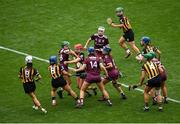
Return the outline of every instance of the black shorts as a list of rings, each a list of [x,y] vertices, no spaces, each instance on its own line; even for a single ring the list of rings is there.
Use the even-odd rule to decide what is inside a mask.
[[[77,77],[81,77],[79,78],[84,79],[86,78],[86,74],[85,71],[79,71],[81,72],[76,72]]]
[[[161,81],[162,83],[160,75],[157,76],[149,80],[148,79],[148,83],[146,85],[150,87],[160,87],[161,85]]]
[[[27,83],[23,83],[24,92],[26,93],[30,93],[35,91],[36,87],[35,83],[33,82],[25,82]]]
[[[131,42],[134,41],[134,31],[133,33],[132,29],[127,30],[129,31],[124,32],[124,35],[123,36],[127,42]]]
[[[61,76],[55,79],[52,79],[51,84],[52,87],[54,88],[63,87],[67,84],[64,78],[62,77],[64,76]]]

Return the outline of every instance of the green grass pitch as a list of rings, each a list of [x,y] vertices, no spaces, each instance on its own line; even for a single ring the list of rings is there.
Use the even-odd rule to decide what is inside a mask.
[[[118,45],[118,40],[122,32],[118,29],[113,29],[106,24],[106,19],[111,16],[117,23],[118,19],[116,17],[114,12],[116,7],[121,6],[125,7],[125,13],[129,18],[133,27],[135,34],[136,43],[139,48],[139,40],[143,35],[147,35],[151,37],[153,42],[162,52],[162,63],[167,67],[169,80],[167,82],[168,92],[168,96],[173,99],[180,100],[180,78],[179,74],[180,66],[179,48],[180,44],[179,40],[180,26],[180,19],[179,15],[180,9],[180,0],[0,0],[0,45],[37,56],[46,59],[51,55],[57,54],[61,40],[70,40],[72,48],[75,43],[80,43],[85,44],[86,40],[91,34],[96,32],[98,26],[105,26],[106,30],[106,34],[110,40],[110,45],[113,49],[112,53],[119,67],[126,76],[118,81],[127,84],[137,83],[139,81],[140,69],[141,65],[135,59],[135,53],[127,60],[124,59],[124,51]],[[22,85],[17,77],[20,66],[24,64],[24,56],[6,51],[0,49],[0,122],[110,122],[180,122],[180,104],[172,102],[164,106],[164,112],[161,113],[157,111],[157,107],[152,106],[148,113],[143,113],[143,94],[137,91],[133,91],[129,92],[126,87],[124,90],[128,97],[128,99],[124,101],[120,99],[118,94],[110,83],[106,87],[109,92],[113,103],[113,107],[109,107],[104,104],[97,101],[101,94],[98,91],[98,95],[85,99],[85,106],[80,110],[74,108],[74,102],[72,98],[66,95],[63,100],[58,99],[58,104],[55,108],[51,106],[51,102],[50,91],[51,87],[49,74],[47,70],[48,64],[40,61],[34,60],[34,66],[39,69],[40,72],[43,77],[43,84],[37,83],[37,88],[36,93],[43,106],[48,109],[48,114],[44,115],[31,109],[32,103],[30,98],[24,94]],[[73,78],[73,88],[79,94],[75,81]]]

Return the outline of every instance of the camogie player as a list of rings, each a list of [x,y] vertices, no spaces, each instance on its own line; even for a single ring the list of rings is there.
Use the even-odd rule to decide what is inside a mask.
[[[36,81],[40,80],[41,79],[41,75],[39,74],[38,70],[33,67],[33,65],[32,60],[33,60],[32,56],[27,55],[25,59],[26,65],[20,68],[20,71],[18,77],[22,80],[25,93],[29,95],[31,97],[34,104],[32,107],[33,107],[33,109],[37,110],[39,109],[44,113],[46,114],[47,113],[46,109],[44,109],[41,105],[41,104],[37,98],[35,94],[36,87],[35,82]],[[37,77],[36,78],[36,79],[33,78]]]
[[[66,82],[62,75],[62,74],[70,76],[72,75],[63,69],[61,65],[60,67],[57,63],[57,57],[55,56],[51,56],[49,60],[50,64],[50,67],[49,65],[48,69],[50,72],[50,74],[52,78],[51,82],[52,90],[51,89],[52,104],[53,106],[56,105],[56,92],[59,87],[60,87],[67,91],[76,101],[78,100],[78,96],[76,94],[71,88],[69,84],[67,83]]]
[[[158,60],[160,60],[161,51],[156,47],[152,45],[151,44],[151,39],[149,37],[145,36],[144,35],[141,39],[141,42],[140,43],[143,48],[142,53],[143,54],[145,54],[149,52],[155,52],[157,55]]]
[[[70,43],[67,41],[63,41],[61,46],[61,50],[60,48],[59,52],[60,66],[66,71],[68,72],[68,64],[65,64],[64,61],[69,61],[69,57],[70,55],[74,57],[78,58],[78,57],[74,51],[69,48]],[[66,75],[63,74],[63,76],[66,81],[70,86],[71,84],[71,80],[70,76]],[[63,98],[62,92],[64,91],[62,89],[57,92],[61,99],[62,98]]]
[[[106,100],[108,105],[111,106],[112,106],[112,104],[109,98],[109,95],[107,91],[106,91],[102,81],[101,80],[100,71],[103,70],[108,78],[108,74],[105,68],[98,57],[95,54],[95,49],[93,47],[89,47],[88,50],[89,55],[88,56],[85,60],[83,65],[78,69],[73,70],[76,72],[79,72],[85,70],[87,74],[87,75],[84,82],[81,87],[80,92],[80,101],[77,105],[77,107],[81,108],[84,104],[84,98],[85,92],[89,86],[93,83],[96,83],[98,87],[104,96]]]
[[[84,49],[87,49],[89,45],[92,40],[94,41],[94,45],[95,51],[96,56],[101,57],[102,57],[102,50],[104,46],[108,46],[109,45],[109,41],[107,37],[107,36],[104,35],[105,31],[105,28],[101,26],[99,26],[98,31],[98,33],[92,35],[87,41],[84,47]]]
[[[163,109],[162,105],[161,102],[162,104],[162,99],[160,93],[160,88],[162,84],[160,73],[160,71],[157,64],[152,61],[153,58],[155,57],[154,54],[148,53],[143,55],[147,60],[143,65],[141,71],[141,75],[140,79],[139,86],[142,86],[146,76],[147,76],[148,80],[144,90],[144,101],[145,105],[144,107],[144,111],[149,111],[149,104],[148,106],[149,99],[149,93],[154,87],[155,89],[155,90],[157,97],[158,107],[159,111],[162,111]]]
[[[156,63],[160,68],[162,68],[163,71],[160,72],[161,80],[162,78],[162,83],[161,88],[164,99],[163,103],[164,101],[164,103],[168,103],[167,98],[167,88],[165,84],[166,84],[165,82],[167,79],[167,75],[166,70],[164,66],[160,61],[160,59],[161,51],[156,47],[150,44],[151,40],[149,37],[145,36],[141,38],[141,46],[143,46],[142,54],[147,54],[145,53],[151,52],[151,54],[157,53],[154,55],[156,57],[151,60]],[[156,102],[155,98],[154,94],[155,95],[153,91],[152,92],[153,100],[153,104],[157,103]]]
[[[103,57],[102,57],[104,65],[108,73],[108,77],[104,78],[102,81],[105,86],[108,82],[112,81],[113,87],[119,92],[121,97],[123,98],[121,99],[126,99],[126,97],[122,89],[121,88],[120,84],[117,83],[117,81],[119,77],[119,71],[116,65],[115,66],[115,62],[111,55],[111,48],[109,47],[104,47],[103,50]]]
[[[80,44],[75,44],[74,46],[74,50],[75,52],[78,56],[78,58],[74,58],[76,59],[70,61],[66,61],[63,63],[68,64],[76,63],[76,69],[80,68],[83,64],[85,59],[85,55],[82,51],[83,49],[83,45],[79,43]],[[85,79],[86,75],[85,71],[84,70],[76,73],[76,78],[77,84],[79,89],[81,89],[81,87]],[[89,91],[90,90],[92,90],[96,96],[97,94],[96,87],[91,87],[91,86],[84,92],[86,92],[88,96],[92,96],[91,95]]]
[[[126,55],[125,58],[127,58],[131,55],[131,51],[130,50],[127,46],[125,42],[127,41],[128,43],[135,52],[137,54],[136,58],[137,60],[141,60],[142,58],[142,56],[139,49],[138,48],[135,44],[134,37],[134,33],[131,26],[129,21],[127,17],[124,16],[124,9],[122,7],[118,7],[117,9],[116,7],[116,14],[119,18],[120,24],[117,24],[113,23],[112,19],[110,18],[107,19],[107,23],[111,26],[115,28],[122,28],[123,30],[124,35],[120,37],[119,41],[119,45],[126,51]]]

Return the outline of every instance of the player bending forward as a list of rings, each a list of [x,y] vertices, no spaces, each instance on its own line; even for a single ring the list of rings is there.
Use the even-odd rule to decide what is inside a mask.
[[[115,66],[115,62],[110,53],[111,53],[111,48],[109,47],[104,47],[103,49],[103,53],[104,55],[102,59],[103,59],[103,62],[106,69],[108,73],[108,77],[104,78],[102,81],[105,86],[109,81],[112,81],[113,87],[119,92],[121,97],[123,98],[121,99],[126,99],[126,97],[122,89],[121,88],[120,84],[117,83],[117,81],[119,77],[119,71],[116,65]]]
[[[85,60],[83,66],[78,69],[73,70],[76,72],[77,72],[85,70],[87,74],[87,75],[83,84],[82,85],[81,89],[80,90],[80,101],[77,105],[77,107],[81,108],[84,104],[84,96],[86,89],[87,91],[88,85],[89,87],[92,83],[96,83],[98,87],[104,96],[106,100],[108,105],[111,106],[112,106],[112,104],[109,98],[109,95],[107,91],[106,91],[102,81],[101,82],[100,70],[102,69],[105,73],[108,78],[108,74],[105,68],[98,57],[95,56],[95,49],[93,47],[89,47],[88,50],[89,55],[88,56]]]
[[[124,16],[124,11],[122,7],[118,7],[117,9],[116,7],[116,14],[119,18],[120,24],[117,24],[113,23],[112,19],[110,18],[107,19],[107,23],[111,26],[115,28],[117,27],[118,28],[122,28],[124,33],[124,35],[120,37],[119,41],[119,45],[126,51],[126,55],[125,58],[127,58],[131,55],[131,51],[130,50],[127,46],[125,42],[127,41],[128,43],[131,47],[136,53],[137,54],[136,59],[138,60],[142,60],[142,56],[139,49],[138,48],[135,44],[134,37],[134,33],[127,17]]]
[[[78,96],[76,94],[71,88],[69,84],[67,83],[66,82],[62,75],[62,74],[70,76],[72,75],[66,71],[61,67],[63,66],[59,66],[57,63],[57,57],[55,56],[51,56],[49,60],[50,64],[50,67],[49,65],[48,69],[50,72],[50,74],[52,78],[51,82],[52,90],[51,89],[52,104],[53,106],[57,104],[56,99],[56,92],[59,87],[61,87],[69,93],[70,93],[70,94],[76,101],[78,100]]]
[[[35,94],[36,87],[35,82],[36,81],[40,80],[41,79],[41,75],[39,74],[38,70],[33,67],[32,58],[33,60],[32,56],[26,56],[25,60],[26,64],[26,65],[20,68],[20,70],[19,75],[18,75],[21,80],[22,80],[25,93],[29,95],[31,97],[34,104],[32,107],[33,107],[33,109],[37,110],[39,109],[44,113],[46,114],[47,112],[41,105],[41,104],[37,98]],[[34,82],[34,80],[35,76],[36,78]]]

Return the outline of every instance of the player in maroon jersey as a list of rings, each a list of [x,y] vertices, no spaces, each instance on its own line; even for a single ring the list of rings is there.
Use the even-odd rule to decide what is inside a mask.
[[[85,59],[85,54],[81,51],[83,51],[83,47],[82,44],[78,43],[80,44],[75,44],[74,46],[74,50],[76,54],[77,54],[79,58],[73,58],[75,59],[70,61],[66,61],[63,63],[67,64],[71,64],[75,63],[76,65],[76,69],[80,68],[83,64]],[[77,72],[76,75],[77,84],[79,89],[81,89],[81,87],[85,79],[86,75],[85,70],[79,72]],[[94,87],[89,86],[87,90],[85,91],[88,97],[92,95],[90,94],[89,90],[92,90],[96,96],[97,94],[96,88],[97,90],[97,88],[93,86]]]
[[[77,58],[78,58],[78,57],[74,51],[69,48],[69,44],[71,44],[67,41],[63,41],[62,43],[62,47],[59,51],[60,66],[63,68],[64,68],[64,70],[68,72],[68,64],[65,64],[64,61],[68,61],[69,59],[69,55],[71,55]],[[71,85],[71,80],[70,76],[66,75],[63,75],[64,78],[69,85]],[[63,89],[62,91],[62,89],[57,92],[61,99],[63,97],[62,94]]]
[[[102,57],[104,65],[108,73],[108,77],[103,79],[102,82],[103,80],[104,85],[105,85],[110,81],[112,81],[112,83],[114,87],[120,94],[122,98],[122,99],[126,99],[126,97],[122,89],[120,84],[117,83],[117,79],[119,78],[119,71],[116,65],[115,66],[115,62],[110,53],[111,53],[111,48],[109,47],[104,47],[103,50],[103,54],[104,56]],[[102,100],[104,100],[103,98]]]
[[[108,46],[109,45],[109,41],[107,37],[107,36],[104,35],[105,29],[104,27],[100,26],[98,29],[98,33],[92,35],[87,41],[85,46],[84,47],[86,50],[89,45],[91,40],[92,41],[93,39],[94,43],[95,53],[98,57],[102,57],[102,50],[104,46]]]
[[[84,70],[86,71],[87,75],[83,84],[80,90],[80,101],[77,105],[77,107],[81,108],[84,104],[84,96],[85,92],[88,87],[89,86],[93,83],[96,83],[98,87],[103,94],[106,99],[107,102],[109,106],[112,106],[112,104],[110,100],[109,99],[109,95],[107,91],[106,91],[102,81],[101,80],[100,71],[103,70],[108,78],[108,74],[107,71],[101,62],[99,58],[95,56],[95,49],[93,47],[89,47],[88,50],[89,54],[87,58],[85,60],[83,66],[82,66],[78,69],[73,70],[76,72],[78,72]]]

